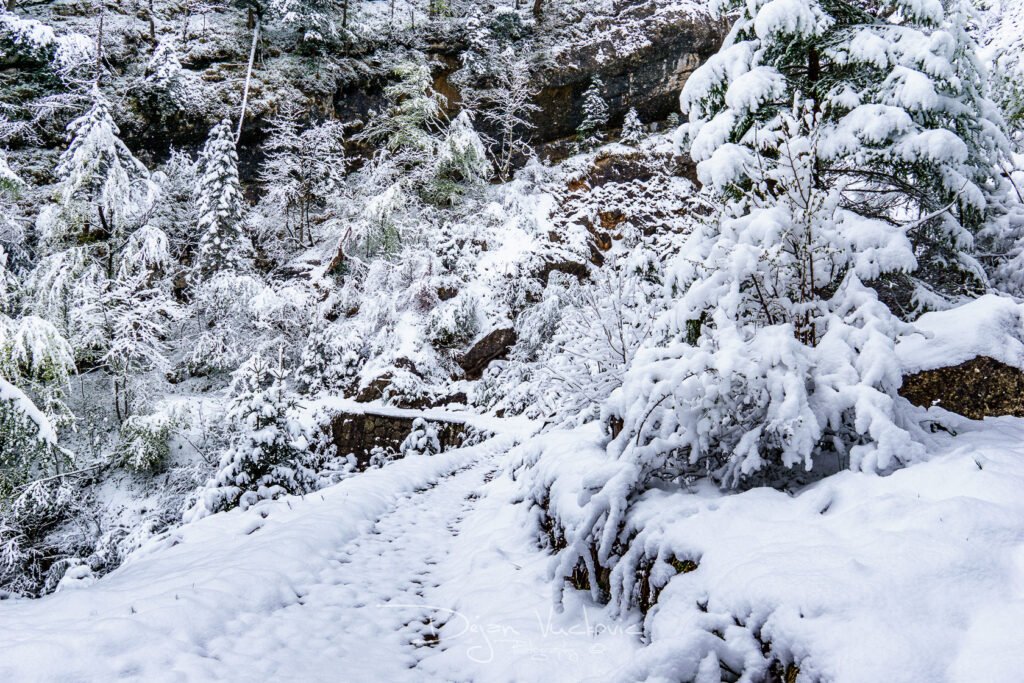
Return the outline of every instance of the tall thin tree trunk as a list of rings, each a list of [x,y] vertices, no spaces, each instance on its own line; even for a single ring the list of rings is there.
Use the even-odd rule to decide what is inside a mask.
[[[153,0],[148,0],[148,10],[147,15],[151,44],[155,47],[157,43],[156,34],[156,29],[154,8],[154,4]]]
[[[250,52],[245,82],[236,138],[236,145],[240,138],[246,113],[247,103],[252,74],[259,35],[260,24],[257,16],[253,29],[253,39]]]
[[[99,84],[102,72],[103,46],[105,12],[101,9],[98,26],[96,46],[96,73],[95,80],[97,85]]]

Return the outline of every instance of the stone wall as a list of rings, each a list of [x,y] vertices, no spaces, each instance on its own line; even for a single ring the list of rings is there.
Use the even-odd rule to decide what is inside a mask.
[[[365,468],[369,461],[370,455],[375,446],[396,451],[411,431],[414,417],[375,414],[371,413],[354,413],[340,412],[332,418],[330,427],[332,440],[339,454],[354,454],[360,468]],[[460,446],[467,430],[462,423],[427,420],[438,426],[438,437],[443,450]]]

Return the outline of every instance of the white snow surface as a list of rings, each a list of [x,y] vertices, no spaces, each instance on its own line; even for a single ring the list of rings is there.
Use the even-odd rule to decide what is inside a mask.
[[[496,457],[515,443],[513,437],[500,436],[481,445],[433,456],[412,456],[301,499],[293,497],[205,518],[144,546],[119,569],[98,582],[36,600],[0,603],[0,681],[389,681],[461,680],[490,681],[588,680],[603,675],[609,662],[624,661],[637,646],[637,623],[609,620],[605,609],[580,596],[563,611],[553,610],[546,568],[548,558],[538,550],[523,508],[509,504],[511,482],[504,478],[485,484],[497,471]]]
[[[609,671],[608,681],[720,681],[720,664],[750,681],[764,680],[770,656],[799,667],[800,680],[842,682],[1014,682],[1024,670],[1024,654],[1017,625],[1024,616],[1024,419],[1001,418],[955,424],[961,435],[936,441],[930,459],[886,476],[845,470],[792,495],[765,487],[727,496],[707,485],[688,492],[650,489],[632,504],[622,535],[630,538],[611,574],[612,604],[627,605],[639,589],[633,572],[644,560],[653,561],[649,582],[663,589],[643,625],[649,642],[624,667]],[[539,444],[547,451],[521,479],[523,487],[540,486],[549,501],[549,515],[556,516],[570,538],[593,481],[626,464],[609,459],[594,425],[570,432],[552,432],[520,448],[528,452]],[[696,570],[679,574],[669,563],[674,559],[695,561]]]
[[[636,532],[620,564],[627,567],[641,556],[656,559],[651,582],[663,586],[658,604],[644,617],[616,601],[601,607],[586,593],[567,589],[558,607],[552,600],[552,557],[539,545],[534,510],[514,503],[537,478],[551,483],[551,505],[571,527],[589,477],[620,465],[608,458],[597,425],[534,436],[525,450],[545,450],[529,478],[501,471],[519,435],[501,434],[486,443],[433,456],[411,456],[311,495],[263,502],[248,510],[214,515],[152,540],[112,574],[40,599],[0,602],[0,681],[555,681],[718,680],[718,662],[755,674],[763,653],[754,632],[812,681],[1018,681],[1024,660],[1017,627],[1024,614],[1024,419],[1000,418],[955,424],[960,436],[937,438],[930,459],[887,476],[845,471],[793,495],[765,488],[728,496],[703,485],[691,491],[649,491],[633,504],[626,521]],[[693,559],[698,569],[677,575],[668,559]],[[620,568],[612,577],[613,586],[627,577]]]
[[[952,309],[924,314],[913,325],[922,333],[903,337],[899,340],[896,351],[905,373],[912,373],[957,365],[980,356],[985,356],[1024,371],[1024,305],[1008,297],[989,294]]]

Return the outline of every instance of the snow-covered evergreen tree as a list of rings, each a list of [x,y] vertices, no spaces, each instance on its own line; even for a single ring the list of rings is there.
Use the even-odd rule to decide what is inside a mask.
[[[242,197],[238,174],[238,161],[235,138],[230,120],[224,119],[212,129],[200,157],[201,170],[196,191],[199,217],[197,227],[200,235],[196,265],[197,272],[204,277],[221,270],[240,270],[244,264],[243,241],[240,225],[242,214]]]
[[[239,370],[234,385],[235,397],[228,415],[234,434],[231,445],[221,458],[219,470],[199,493],[198,499],[186,514],[186,519],[196,519],[238,506],[246,508],[261,500],[272,499],[287,494],[300,494],[313,490],[317,480],[309,465],[309,436],[291,414],[297,404],[287,390],[287,372],[280,357],[275,367],[261,356],[255,356]]]
[[[986,284],[985,272],[973,254],[974,237],[1001,208],[1004,183],[992,171],[1008,146],[994,105],[990,102],[974,43],[964,25],[968,14],[965,1],[920,3],[915,0],[864,3],[855,13],[817,0],[785,3],[758,0],[754,3],[720,2],[721,11],[736,10],[740,15],[722,49],[686,83],[681,101],[691,120],[684,130],[694,159],[702,165],[702,180],[735,197],[756,190],[753,164],[756,154],[771,156],[785,133],[780,113],[789,112],[794,96],[812,102],[822,134],[817,150],[815,185],[843,187],[839,205],[860,215],[878,217],[904,226],[915,248],[919,266],[912,274],[888,274],[880,289],[901,316],[922,308],[941,307],[958,296],[980,292]]]
[[[422,455],[433,455],[441,452],[441,447],[438,435],[437,425],[420,418],[414,418],[410,433],[400,445],[399,450],[403,457]]]
[[[170,40],[166,40],[159,43],[151,56],[146,69],[146,80],[159,88],[172,89],[178,85],[182,76],[182,66],[174,42]]]
[[[453,120],[438,148],[434,162],[433,177],[424,193],[436,204],[449,204],[470,188],[484,183],[493,171],[483,142],[474,128],[471,114],[465,110]]]
[[[584,118],[577,128],[577,143],[580,150],[588,150],[600,145],[604,140],[605,130],[608,124],[609,116],[608,106],[603,96],[604,90],[604,83],[595,75],[584,95],[583,109]]]
[[[42,235],[54,246],[122,240],[126,232],[150,209],[155,199],[157,189],[144,165],[137,160],[119,136],[119,130],[110,113],[110,106],[97,85],[92,89],[92,105],[86,113],[70,123],[68,127],[69,145],[60,158],[55,172],[59,180],[56,205],[49,207],[40,214],[39,223]]]
[[[623,144],[636,146],[643,140],[645,132],[641,121],[635,108],[630,108],[625,117],[622,128],[620,140]]]
[[[70,425],[72,417],[64,402],[66,385],[75,365],[71,347],[54,326],[42,319],[31,315],[16,319],[9,317],[10,287],[15,281],[8,269],[7,255],[0,241],[0,502],[12,493],[16,487],[24,485],[34,477],[47,475],[58,470],[66,456],[57,446],[57,428]],[[23,187],[24,183],[7,165],[5,156],[0,155],[0,210],[9,196]]]
[[[398,157],[406,167],[417,166],[432,159],[436,148],[435,134],[440,130],[443,121],[442,96],[432,89],[432,80],[429,66],[424,62],[409,61],[400,64],[393,70],[397,80],[387,85],[384,92],[390,106],[386,111],[378,113],[369,120],[364,130],[356,137],[357,141],[379,142],[385,150]]]

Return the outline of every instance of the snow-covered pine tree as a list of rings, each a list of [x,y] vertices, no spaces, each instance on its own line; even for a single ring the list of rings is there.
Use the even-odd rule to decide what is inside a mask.
[[[92,105],[86,113],[72,121],[68,127],[69,145],[60,158],[56,171],[59,182],[57,189],[58,204],[47,208],[40,214],[39,223],[42,235],[51,246],[65,246],[73,244],[118,241],[133,224],[150,209],[155,199],[157,189],[144,165],[138,161],[119,137],[119,130],[110,113],[110,106],[97,85],[92,88]]]
[[[341,23],[347,23],[347,17],[339,16],[338,5],[334,0],[266,0],[267,16],[297,32],[301,38],[302,43],[308,46],[319,46],[332,41],[338,37]],[[349,0],[341,0],[347,14]]]
[[[988,97],[982,70],[965,23],[970,15],[966,0],[945,3],[905,0],[860,2],[855,9],[816,0],[758,0],[752,3],[729,0],[717,3],[720,11],[740,14],[721,50],[687,82],[681,100],[690,120],[684,132],[691,141],[691,153],[704,169],[703,179],[736,196],[752,191],[754,170],[746,165],[759,148],[768,154],[781,133],[779,113],[790,110],[794,94],[813,103],[822,132],[815,182],[825,187],[843,186],[839,205],[860,215],[879,217],[904,226],[915,248],[919,265],[913,274],[891,273],[877,283],[880,294],[900,315],[909,316],[924,308],[945,306],[956,297],[982,291],[987,277],[973,253],[974,237],[1002,207],[1004,185],[993,170],[1008,147],[996,109]]]
[[[27,278],[24,302],[26,310],[51,321],[72,344],[78,358],[96,360],[103,351],[103,308],[101,300],[107,284],[115,276],[125,239],[153,205],[158,191],[147,170],[120,139],[107,102],[99,88],[94,86],[92,107],[69,125],[69,146],[61,156],[57,168],[56,203],[43,208],[37,219],[37,227],[46,253]]]
[[[239,369],[234,384],[235,397],[228,415],[234,435],[230,446],[221,458],[219,470],[199,493],[196,502],[186,513],[186,520],[195,520],[217,512],[239,506],[245,509],[261,500],[275,498],[287,494],[302,494],[316,487],[316,476],[309,466],[309,436],[301,425],[289,415],[297,404],[287,389],[287,372],[280,356],[275,367],[258,354]]]
[[[107,103],[99,89],[94,87],[92,108],[69,126],[71,140],[58,165],[57,205],[45,208],[38,221],[49,252],[37,265],[26,281],[26,309],[51,321],[71,343],[77,358],[109,371],[112,382],[115,414],[122,420],[132,411],[131,394],[144,378],[141,373],[165,366],[161,340],[169,314],[176,310],[170,296],[168,281],[170,260],[167,236],[157,228],[143,224],[157,198],[158,188],[147,171],[120,140]]]
[[[585,94],[583,103],[584,119],[577,128],[577,145],[580,150],[590,150],[602,144],[604,140],[605,130],[608,124],[609,116],[608,106],[603,97],[604,85],[599,77],[594,76]]]
[[[192,72],[184,70],[180,61],[176,41],[169,37],[162,40],[155,49],[148,62],[136,95],[142,105],[155,109],[164,116],[169,118],[184,111],[199,109],[201,98],[201,83]]]
[[[422,193],[434,203],[442,205],[451,204],[468,189],[486,181],[493,169],[482,140],[474,128],[471,113],[464,110],[451,122],[444,139],[439,146],[434,162],[433,177]]]
[[[442,107],[443,97],[432,88],[432,80],[429,65],[424,62],[408,61],[397,65],[393,71],[397,79],[384,88],[389,105],[388,109],[373,116],[355,140],[382,143],[383,148],[401,160],[402,165],[408,168],[420,165],[432,159],[436,149],[436,134],[441,128],[444,118]]]
[[[20,224],[16,201],[26,184],[10,167],[4,150],[0,149],[0,313],[7,311],[11,303],[10,292],[15,280],[7,268],[11,250],[22,250],[25,233]]]
[[[16,320],[6,314],[11,300],[9,288],[14,280],[7,268],[7,255],[0,241],[0,502],[20,486],[37,476],[44,476],[57,470],[64,461],[64,453],[56,445],[57,435],[55,427],[70,424],[71,416],[63,400],[68,378],[75,368],[72,348],[51,323],[32,315]],[[5,156],[0,152],[0,210],[9,198],[25,184],[7,165]]]
[[[200,157],[201,169],[196,193],[199,213],[198,226],[200,237],[195,268],[201,278],[221,270],[240,270],[243,264],[243,243],[240,225],[242,214],[242,196],[238,173],[238,162],[235,138],[231,122],[225,118],[212,129]]]
[[[399,450],[403,457],[423,455],[434,455],[441,452],[441,447],[436,424],[428,422],[422,418],[417,417],[413,421],[410,433],[400,445]]]
[[[177,54],[176,46],[173,40],[164,40],[159,43],[151,56],[146,68],[145,80],[160,88],[167,89],[175,88],[182,74],[182,66]]]
[[[636,109],[631,107],[625,117],[622,128],[620,139],[623,144],[635,146],[639,144],[644,137],[645,132]]]

